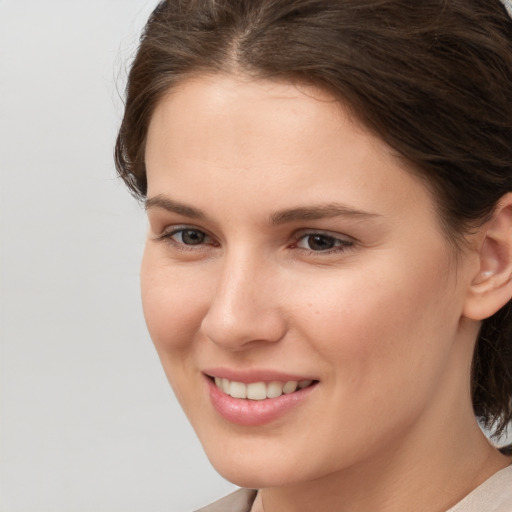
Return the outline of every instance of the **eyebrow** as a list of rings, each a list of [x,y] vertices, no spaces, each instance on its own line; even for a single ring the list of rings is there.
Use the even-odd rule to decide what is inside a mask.
[[[381,215],[374,213],[355,209],[335,203],[328,203],[328,204],[309,207],[302,207],[283,210],[275,213],[270,217],[271,224],[278,225],[290,222],[299,221],[317,220],[325,218],[346,217],[362,220],[381,217]]]
[[[161,195],[159,195],[149,198],[145,202],[145,211],[156,208],[160,208],[173,213],[196,219],[206,219],[205,213],[199,209],[175,201]]]
[[[329,203],[306,207],[301,207],[286,209],[276,212],[270,216],[270,224],[275,225],[280,225],[292,222],[301,221],[317,220],[325,218],[346,217],[362,220],[382,217],[375,213],[354,209],[350,207],[336,203]],[[202,210],[183,204],[161,195],[157,195],[146,200],[144,209],[149,210],[155,208],[160,208],[173,213],[196,219],[203,220],[208,217]]]

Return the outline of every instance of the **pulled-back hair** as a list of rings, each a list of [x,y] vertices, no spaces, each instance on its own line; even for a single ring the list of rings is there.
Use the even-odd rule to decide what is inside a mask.
[[[342,101],[366,127],[376,134],[410,163],[414,173],[422,177],[434,194],[444,230],[456,246],[471,228],[489,218],[498,200],[512,188],[512,22],[500,0],[292,0],[164,0],[158,5],[148,21],[129,75],[125,113],[116,144],[116,165],[120,175],[137,198],[142,199],[146,196],[145,144],[151,116],[162,97],[179,82],[194,75],[209,73],[239,73],[254,77],[311,83],[328,90]],[[496,436],[501,434],[512,420],[512,306],[511,302],[483,323],[474,354],[471,386],[474,412],[487,427],[494,426]]]

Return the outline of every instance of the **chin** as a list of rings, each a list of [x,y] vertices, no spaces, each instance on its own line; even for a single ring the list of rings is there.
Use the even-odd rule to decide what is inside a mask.
[[[254,489],[291,485],[299,481],[296,473],[287,468],[278,468],[268,465],[252,464],[252,460],[248,459],[242,463],[235,461],[211,462],[218,473],[227,480],[240,487]]]
[[[206,454],[215,470],[225,479],[240,487],[255,489],[291,485],[317,478],[321,474],[316,474],[312,465],[305,465],[302,457],[298,460],[284,450],[276,450],[269,446],[266,451],[261,444],[257,450],[245,450],[241,446],[239,450],[234,449],[226,450],[206,447]]]

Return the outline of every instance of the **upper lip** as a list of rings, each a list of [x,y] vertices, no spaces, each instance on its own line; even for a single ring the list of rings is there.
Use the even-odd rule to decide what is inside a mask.
[[[268,369],[245,369],[223,368],[208,368],[203,370],[204,374],[210,377],[226,378],[226,379],[247,384],[257,382],[269,382],[273,381],[286,382],[292,381],[319,380],[309,375],[288,373],[276,370]]]

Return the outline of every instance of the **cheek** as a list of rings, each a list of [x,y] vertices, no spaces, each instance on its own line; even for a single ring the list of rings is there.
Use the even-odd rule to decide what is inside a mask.
[[[197,348],[196,338],[203,318],[208,306],[208,289],[205,282],[196,273],[169,263],[165,258],[146,249],[141,266],[141,289],[143,310],[148,330],[168,380],[178,400],[187,412],[187,406],[197,401],[190,398],[200,396],[199,391],[200,379],[190,378],[195,371],[193,361]]]
[[[458,312],[450,305],[456,302],[441,273],[427,265],[422,272],[412,271],[393,274],[365,272],[353,273],[349,278],[337,280],[342,286],[326,282],[307,298],[298,298],[297,309],[306,300],[310,306],[303,311],[301,326],[303,334],[323,360],[331,362],[333,378],[347,382],[358,392],[363,388],[379,395],[387,388],[392,388],[401,383],[405,386],[411,379],[418,381],[425,375],[424,382],[433,378],[447,356],[457,328]]]
[[[146,249],[141,266],[141,289],[143,310],[149,332],[161,359],[164,352],[181,353],[183,357],[191,349],[193,340],[208,307],[208,292],[207,283],[200,274],[189,269],[171,264],[150,249]]]

